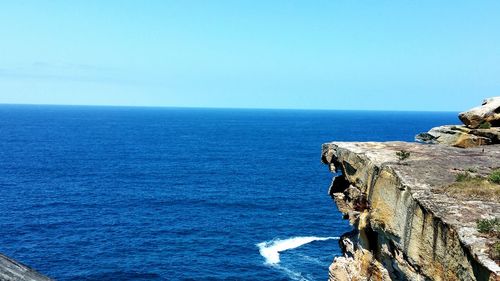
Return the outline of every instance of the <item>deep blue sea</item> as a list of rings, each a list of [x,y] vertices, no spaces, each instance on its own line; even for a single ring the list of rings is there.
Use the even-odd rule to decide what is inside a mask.
[[[320,162],[321,143],[331,141],[363,141],[414,140],[414,135],[437,125],[459,123],[454,113],[331,111],[204,109],[2,105],[0,111],[0,251],[58,280],[326,280],[328,266],[339,252],[337,237],[350,229],[327,194],[332,175]]]

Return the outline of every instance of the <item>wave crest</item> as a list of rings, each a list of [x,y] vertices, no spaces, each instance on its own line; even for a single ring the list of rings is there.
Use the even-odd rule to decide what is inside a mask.
[[[323,237],[308,236],[304,237],[294,237],[282,240],[278,239],[263,242],[256,244],[259,249],[260,254],[265,258],[266,264],[278,264],[280,261],[280,253],[287,250],[294,249],[306,244],[316,241],[322,241],[334,239],[338,240],[340,237]]]

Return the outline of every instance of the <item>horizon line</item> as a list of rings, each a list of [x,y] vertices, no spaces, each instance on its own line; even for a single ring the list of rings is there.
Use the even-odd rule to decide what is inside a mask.
[[[63,106],[72,107],[105,107],[128,108],[154,108],[177,109],[192,109],[237,110],[261,110],[294,111],[292,110],[301,111],[364,111],[387,112],[427,112],[458,113],[458,110],[420,110],[412,109],[414,110],[388,109],[349,109],[327,108],[302,108],[270,107],[228,107],[206,106],[179,106],[157,105],[137,105],[115,104],[75,104],[41,103],[4,103],[0,102],[0,106],[58,106],[65,107]]]

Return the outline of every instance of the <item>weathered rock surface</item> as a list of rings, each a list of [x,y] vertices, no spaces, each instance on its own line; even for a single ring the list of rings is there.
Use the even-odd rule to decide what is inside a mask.
[[[482,105],[461,113],[459,115],[459,119],[466,125],[471,128],[477,128],[483,123],[488,122],[495,127],[500,126],[500,96],[486,99],[483,101]]]
[[[496,144],[500,144],[500,97],[494,97],[484,100],[483,105],[461,113],[459,115],[459,119],[466,125],[449,125],[432,128],[429,132],[416,135],[415,139],[421,142],[435,144],[441,144],[458,147],[466,148],[484,145]]]
[[[500,280],[500,266],[488,256],[488,252],[493,239],[480,234],[476,228],[476,220],[500,217],[500,203],[497,197],[485,202],[470,198],[464,200],[449,196],[442,192],[443,187],[455,182],[457,173],[473,168],[484,176],[500,165],[500,145],[495,145],[466,149],[437,145],[427,145],[415,143],[395,142],[380,143],[334,142],[323,145],[322,160],[332,171],[341,170],[343,175],[334,178],[329,193],[334,199],[340,211],[350,220],[354,227],[354,232],[344,235],[340,242],[344,253],[343,257],[336,258],[330,269],[330,280]],[[411,153],[409,159],[400,164],[395,153],[403,149]]]
[[[471,129],[463,125],[447,125],[433,128],[428,132],[419,134],[415,137],[417,141],[434,144],[441,144],[464,148],[475,147],[475,146],[495,144],[500,144],[500,127],[494,127],[487,129]]]
[[[5,281],[51,281],[52,279],[42,275],[34,270],[8,257],[4,255],[0,254],[0,280]]]

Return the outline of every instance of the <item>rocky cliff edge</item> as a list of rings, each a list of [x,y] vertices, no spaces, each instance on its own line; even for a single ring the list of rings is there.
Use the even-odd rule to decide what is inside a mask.
[[[465,149],[438,145],[398,142],[375,143],[371,142],[333,142],[322,145],[322,161],[336,174],[329,190],[339,209],[355,228],[352,232],[344,234],[340,242],[344,255],[336,258],[330,267],[330,280],[500,280],[500,268],[492,252],[498,243],[498,237],[478,232],[478,221],[500,218],[499,185],[488,184],[486,179],[491,172],[500,167],[500,145],[491,145]],[[489,189],[484,192],[478,188],[485,183]],[[461,185],[457,185],[457,179],[464,179]],[[401,151],[408,155],[401,157]]]

